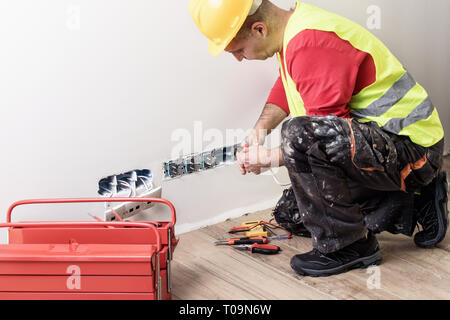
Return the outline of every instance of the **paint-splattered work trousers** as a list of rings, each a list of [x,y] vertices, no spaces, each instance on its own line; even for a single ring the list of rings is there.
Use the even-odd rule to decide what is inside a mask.
[[[384,132],[375,122],[361,123],[354,119],[344,119],[331,115],[326,117],[316,116],[297,117],[284,122],[282,129],[282,151],[284,163],[287,167],[304,225],[312,234],[313,247],[324,253],[334,252],[364,237],[368,229],[376,233],[384,231],[412,235],[416,222],[414,215],[414,193],[434,179],[442,166],[443,140],[428,149],[415,144],[407,137]]]

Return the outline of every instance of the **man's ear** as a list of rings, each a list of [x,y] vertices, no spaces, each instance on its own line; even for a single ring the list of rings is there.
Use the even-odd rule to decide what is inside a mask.
[[[251,28],[251,32],[254,36],[261,37],[266,37],[268,31],[266,25],[262,22],[255,22],[252,26]]]

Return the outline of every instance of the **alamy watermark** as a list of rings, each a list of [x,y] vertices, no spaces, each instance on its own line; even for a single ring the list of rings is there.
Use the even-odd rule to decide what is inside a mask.
[[[370,16],[368,16],[366,24],[368,29],[371,30],[380,30],[381,28],[381,9],[379,6],[375,5],[371,5],[367,8],[366,13]]]
[[[66,285],[67,289],[72,290],[80,290],[81,288],[81,270],[79,266],[75,265],[71,265],[67,267],[66,272],[66,273],[71,275],[66,279]]]
[[[80,30],[81,26],[81,9],[79,5],[69,5],[66,10],[66,27],[71,31],[75,31]]]
[[[370,275],[366,282],[367,288],[371,290],[376,289],[381,289],[381,270],[379,266],[371,266],[367,269],[366,273]]]
[[[269,159],[264,156],[267,151],[278,149],[280,145],[280,130],[274,130],[268,135],[266,130],[257,130],[238,128],[221,130],[217,128],[212,128],[204,129],[202,121],[193,121],[193,129],[179,128],[173,131],[171,135],[171,141],[175,143],[171,149],[171,159],[174,159],[189,155],[206,151],[210,151],[216,148],[234,146],[232,145],[241,144],[244,150],[239,158],[249,164],[267,163],[269,161],[273,170],[277,170],[280,162],[279,153],[273,152],[273,156]],[[245,147],[249,151],[247,153]]]

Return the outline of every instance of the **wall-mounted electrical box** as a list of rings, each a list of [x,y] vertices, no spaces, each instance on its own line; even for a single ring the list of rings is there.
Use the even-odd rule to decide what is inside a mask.
[[[210,151],[184,156],[180,158],[168,161],[163,164],[163,175],[165,179],[170,179],[197,172],[219,167],[228,164],[234,163],[236,160],[236,155],[242,148],[240,144],[234,144],[236,145],[217,148]]]

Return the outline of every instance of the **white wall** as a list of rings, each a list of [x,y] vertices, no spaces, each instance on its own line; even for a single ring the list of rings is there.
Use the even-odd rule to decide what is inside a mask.
[[[0,0],[0,141],[2,177],[0,204],[1,222],[9,204],[16,200],[27,198],[96,196],[98,180],[104,176],[138,168],[150,168],[160,176],[160,164],[169,158],[176,141],[170,141],[173,131],[183,127],[193,133],[193,122],[201,120],[204,130],[216,128],[223,132],[228,128],[250,128],[255,121],[277,74],[276,61],[238,63],[230,56],[225,54],[215,58],[208,56],[205,40],[190,19],[187,0],[165,1],[123,0]],[[377,4],[382,10],[382,29],[374,31],[392,50],[421,84],[428,89],[446,127],[450,126],[448,76],[450,46],[448,32],[450,26],[446,16],[450,8],[448,0],[419,1],[359,0],[311,0],[310,2],[365,24],[368,5]],[[268,176],[241,176],[235,166],[163,183],[163,196],[174,202],[178,210],[178,233],[231,216],[273,205],[283,190]],[[87,219],[87,209],[78,207],[64,210],[59,205],[56,210],[40,207],[18,211],[17,220],[32,219]],[[291,5],[291,1],[274,1],[285,9]],[[0,241],[6,240],[3,231]]]

